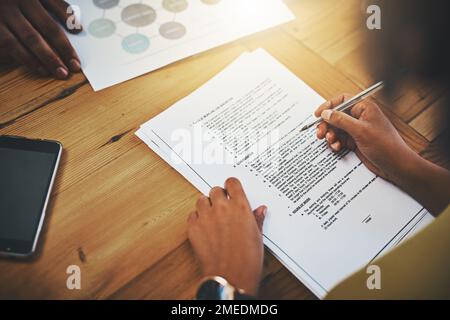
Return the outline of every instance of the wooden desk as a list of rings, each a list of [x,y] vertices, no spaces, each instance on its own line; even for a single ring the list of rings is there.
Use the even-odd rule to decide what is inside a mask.
[[[366,21],[360,18],[361,0],[286,0],[289,6],[298,17],[296,21],[243,39],[184,60],[157,71],[94,94],[84,75],[79,74],[64,82],[38,78],[19,69],[5,67],[0,70],[0,133],[60,140],[64,145],[64,153],[37,255],[33,260],[25,262],[0,260],[0,297],[4,298],[123,299],[191,299],[201,276],[186,236],[186,219],[199,193],[175,171],[152,152],[133,134],[139,126],[203,84],[246,50],[263,47],[324,97],[328,98],[342,92],[358,92],[373,82],[360,56],[365,44],[361,34]],[[383,108],[410,145],[427,156],[442,162],[437,147],[442,127],[430,125],[440,114],[438,103],[443,94],[442,90],[415,83],[399,91],[389,109]],[[267,253],[261,293],[261,298],[279,298],[312,299],[313,295],[271,256]],[[66,290],[66,268],[72,264],[80,265],[82,274],[82,291]]]

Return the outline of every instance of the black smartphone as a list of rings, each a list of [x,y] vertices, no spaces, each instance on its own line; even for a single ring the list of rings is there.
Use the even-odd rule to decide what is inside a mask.
[[[62,144],[56,141],[27,139],[22,137],[0,136],[0,255],[23,257],[28,257],[35,252],[36,246],[43,223],[48,202],[62,152]]]

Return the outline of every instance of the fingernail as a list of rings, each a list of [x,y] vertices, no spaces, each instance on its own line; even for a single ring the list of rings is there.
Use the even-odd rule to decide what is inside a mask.
[[[81,67],[80,62],[76,59],[71,59],[70,62],[70,67],[72,71],[76,72],[80,71]]]
[[[268,210],[267,206],[266,208],[265,206],[262,213],[264,217],[265,216]]]
[[[337,150],[339,146],[339,142],[335,142],[335,143],[331,145],[331,147],[332,149],[337,151]]]
[[[68,76],[68,72],[65,68],[61,67],[58,67],[56,71],[56,75],[58,78],[62,78],[63,79],[67,77]]]
[[[321,116],[325,121],[329,121],[331,117],[331,115],[333,112],[333,110],[324,110],[321,115]]]

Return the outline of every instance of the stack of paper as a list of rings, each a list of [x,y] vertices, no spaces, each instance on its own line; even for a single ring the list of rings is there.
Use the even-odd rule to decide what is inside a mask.
[[[213,186],[222,186],[228,177],[236,177],[241,180],[253,208],[263,204],[269,208],[263,231],[265,244],[292,273],[321,299],[332,287],[394,246],[413,231],[419,229],[432,220],[430,214],[418,203],[396,187],[371,173],[353,152],[345,151],[334,155],[324,143],[316,139],[314,129],[300,133],[299,129],[313,118],[312,112],[325,100],[262,49],[243,55],[222,72],[196,91],[142,126],[137,134],[151,149],[172,166],[206,196]]]

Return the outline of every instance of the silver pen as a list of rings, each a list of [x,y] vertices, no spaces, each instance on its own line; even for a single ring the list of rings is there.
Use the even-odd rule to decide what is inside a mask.
[[[383,88],[384,84],[382,80],[357,95],[341,104],[333,110],[344,112],[346,111],[355,105],[362,100],[372,95],[376,92]],[[304,131],[312,127],[317,125],[323,121],[323,120],[320,116],[320,118],[313,122],[304,126],[300,131]]]

